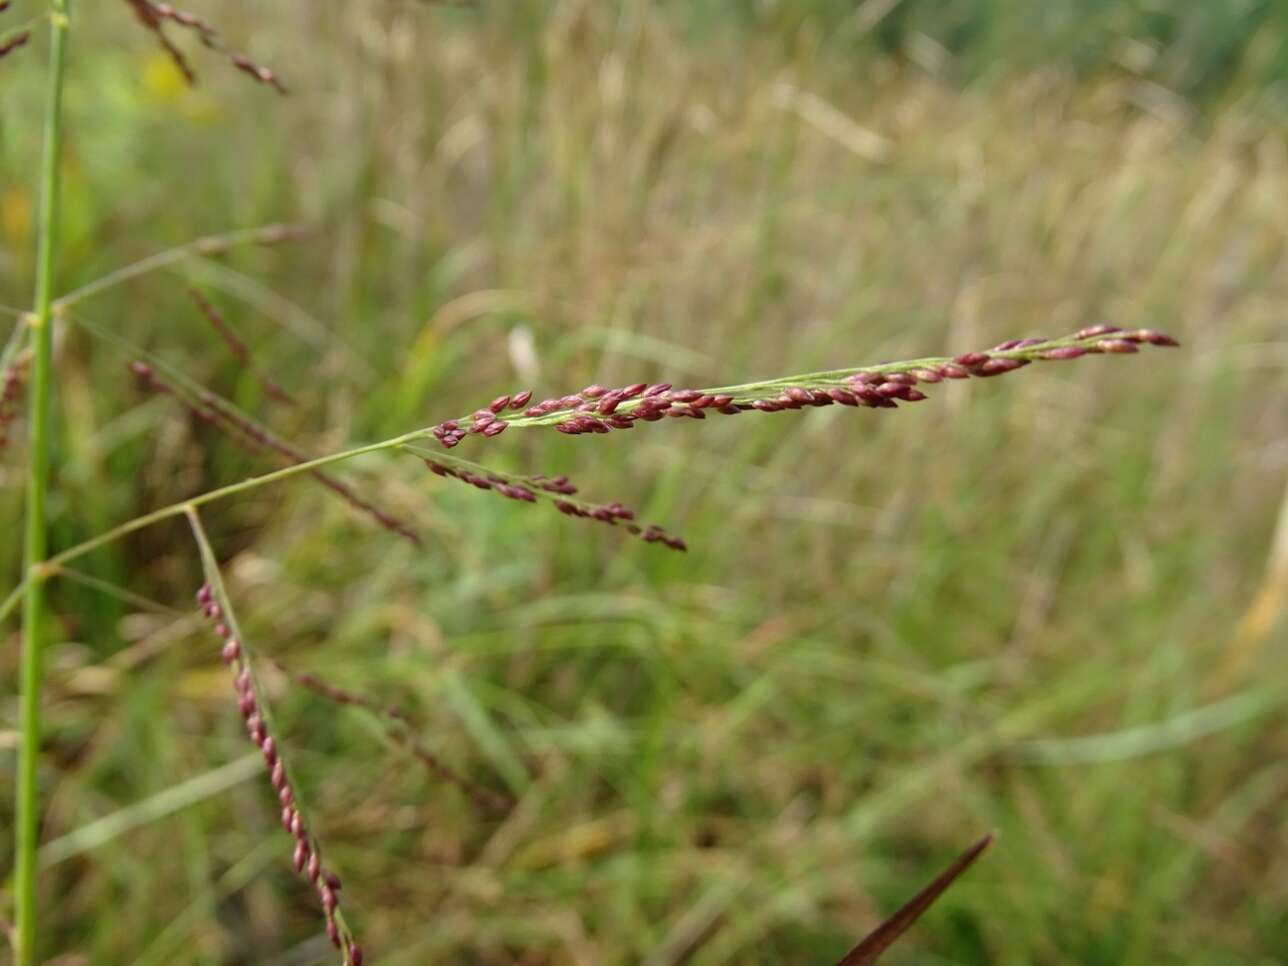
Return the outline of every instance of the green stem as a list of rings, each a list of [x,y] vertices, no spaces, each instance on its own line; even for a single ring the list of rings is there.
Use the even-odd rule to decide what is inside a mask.
[[[191,242],[162,251],[120,268],[59,298],[56,306],[60,311],[132,279],[186,260],[220,253],[235,247],[253,244],[273,244],[303,235],[303,228],[288,224],[271,224],[263,226],[201,237]]]
[[[60,217],[60,167],[63,127],[62,104],[68,29],[68,0],[51,0],[51,49],[45,122],[45,144],[41,183],[41,205],[37,254],[35,310],[31,323],[34,353],[31,399],[24,569],[27,576],[23,612],[24,637],[21,673],[20,747],[16,802],[15,847],[16,858],[15,891],[16,904],[15,959],[18,966],[33,966],[37,960],[36,876],[39,817],[38,759],[41,742],[41,688],[43,665],[45,604],[43,564],[47,551],[46,499],[49,481],[50,423],[50,389],[52,362],[52,299]]]
[[[0,622],[7,617],[38,576],[42,579],[57,575],[61,566],[121,537],[159,522],[185,514],[189,507],[197,507],[329,465],[367,454],[396,448],[429,435],[429,430],[418,430],[390,439],[331,454],[254,477],[210,491],[130,520],[89,540],[69,548],[51,557],[25,578],[0,604]]]

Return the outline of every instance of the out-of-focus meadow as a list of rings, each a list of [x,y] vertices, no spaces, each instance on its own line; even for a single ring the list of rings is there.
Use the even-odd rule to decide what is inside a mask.
[[[292,87],[284,100],[191,47],[202,84],[191,92],[122,3],[79,3],[71,63],[63,290],[193,237],[279,220],[310,225],[308,240],[185,262],[86,300],[77,312],[201,379],[317,454],[427,425],[523,387],[543,394],[650,379],[698,386],[970,349],[1105,321],[1175,333],[1183,350],[1033,367],[1004,379],[947,385],[905,412],[825,411],[662,424],[577,440],[536,430],[464,443],[459,453],[504,468],[570,473],[591,496],[627,501],[688,539],[687,556],[436,478],[410,457],[370,457],[342,473],[423,531],[416,550],[306,481],[255,492],[206,513],[249,639],[286,664],[402,706],[441,759],[519,802],[491,816],[388,742],[367,720],[264,673],[285,747],[362,941],[379,963],[831,963],[986,829],[998,843],[888,956],[889,963],[1272,964],[1288,951],[1288,625],[1288,127],[1288,12],[1275,2],[956,2],[486,3],[472,9],[391,0],[240,2],[197,8]],[[312,963],[329,957],[312,892],[294,878],[270,791],[245,739],[215,642],[189,611],[201,574],[187,529],[176,522],[143,531],[92,556],[83,571],[175,610],[154,609],[72,579],[55,583],[59,642],[50,654],[44,941],[59,963]],[[167,400],[139,392],[120,347],[64,327],[58,356],[55,546],[68,546],[144,511],[278,465],[240,450]],[[39,43],[0,64],[0,303],[28,305],[43,52]],[[300,406],[276,405],[210,334],[186,287],[203,288]],[[3,587],[17,579],[22,445],[0,461]],[[0,825],[10,826],[17,703],[11,685],[0,700]],[[3,677],[16,680],[17,630],[0,636]]]

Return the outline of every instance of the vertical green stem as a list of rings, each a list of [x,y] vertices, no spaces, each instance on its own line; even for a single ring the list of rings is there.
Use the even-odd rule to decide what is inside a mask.
[[[24,565],[27,579],[23,612],[24,635],[21,674],[21,739],[17,787],[15,843],[16,963],[20,966],[34,966],[37,960],[36,866],[40,811],[38,764],[41,741],[41,685],[43,673],[45,581],[39,570],[47,555],[46,498],[49,478],[50,422],[50,390],[52,359],[52,303],[59,222],[59,177],[63,123],[62,98],[68,27],[68,0],[51,0],[51,50],[45,120],[45,145],[42,173],[34,316],[31,322],[34,354],[30,405],[29,464]]]

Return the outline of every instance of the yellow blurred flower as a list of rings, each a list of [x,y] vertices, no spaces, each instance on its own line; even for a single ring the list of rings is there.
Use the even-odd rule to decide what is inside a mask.
[[[162,51],[157,51],[148,58],[143,70],[143,81],[145,89],[159,101],[176,101],[188,93],[188,84],[183,74],[175,64],[170,56]]]
[[[0,231],[11,248],[22,248],[28,243],[31,232],[31,198],[25,187],[12,186],[0,194]]]

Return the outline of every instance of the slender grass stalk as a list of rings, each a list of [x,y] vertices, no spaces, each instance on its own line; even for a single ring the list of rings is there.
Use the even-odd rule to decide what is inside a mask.
[[[185,244],[170,248],[119,268],[100,278],[60,297],[55,304],[56,309],[63,310],[137,277],[169,267],[186,260],[217,254],[245,245],[273,245],[303,237],[307,231],[301,226],[289,224],[272,224],[202,237]]]
[[[31,321],[34,353],[31,395],[24,569],[27,576],[23,612],[24,635],[21,674],[20,748],[17,786],[15,836],[16,874],[15,962],[20,966],[32,966],[37,960],[36,948],[37,926],[36,879],[39,814],[38,760],[41,742],[41,689],[43,672],[45,589],[41,568],[47,553],[46,497],[49,482],[50,420],[50,391],[52,360],[52,306],[60,214],[60,167],[63,129],[63,90],[69,17],[68,0],[51,0],[51,47],[45,120],[45,145],[41,181],[41,205],[37,254],[35,308]]]

